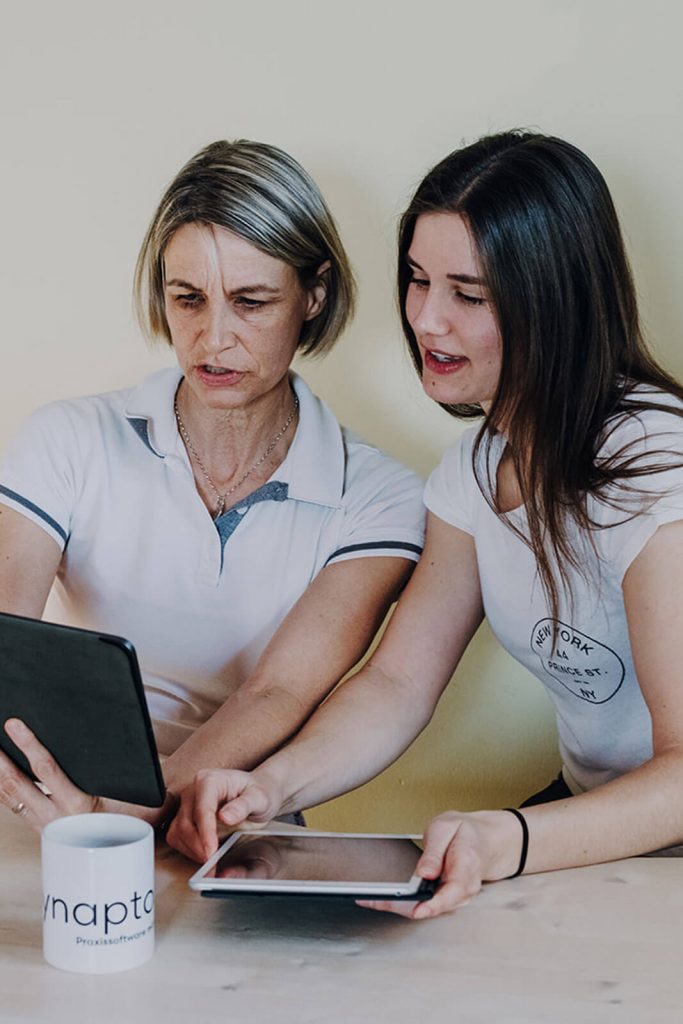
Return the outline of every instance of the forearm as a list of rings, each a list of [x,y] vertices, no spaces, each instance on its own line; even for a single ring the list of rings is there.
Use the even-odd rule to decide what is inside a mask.
[[[404,904],[372,903],[379,909],[388,909],[416,918],[430,917],[455,909],[476,894],[484,883],[513,877],[523,868],[528,873],[576,867],[628,857],[674,844],[683,838],[683,750],[670,748],[636,770],[587,794],[524,809],[524,822],[516,821],[516,816],[506,811],[486,811],[462,814],[456,811],[446,812],[431,821],[424,834],[424,851],[416,870],[422,877],[438,881],[436,895],[430,900],[407,909]],[[525,822],[530,834],[525,867],[523,861]]]
[[[164,769],[169,788],[181,789],[192,782],[197,771],[206,768],[252,769],[284,744],[306,721],[340,680],[362,657],[385,616],[392,598],[413,566],[403,558],[386,558],[356,559],[330,566],[321,571],[294,606],[268,644],[251,674],[206,723],[167,760]]]
[[[393,763],[426,726],[467,645],[482,620],[483,610],[473,537],[429,515],[425,548],[421,559],[400,600],[378,648],[366,666],[334,693],[290,744],[253,773],[282,800],[283,810],[288,811],[309,807],[361,785]]]
[[[284,690],[246,685],[231,696],[206,723],[197,729],[187,741],[164,761],[163,771],[167,794],[162,808],[150,808],[109,800],[100,800],[97,809],[117,813],[128,813],[147,821],[154,827],[158,827],[172,818],[178,807],[180,793],[194,781],[197,772],[203,769],[224,767],[249,769],[260,763],[282,744],[300,725],[306,716],[307,710]]]
[[[270,789],[275,789],[282,799],[281,812],[285,813],[313,806],[357,787],[375,776],[399,757],[431,719],[434,705],[418,698],[414,688],[407,683],[387,676],[370,661],[363,670],[337,690],[293,741],[255,770],[254,777]]]
[[[683,751],[670,751],[661,754],[627,774],[590,792],[566,801],[529,808],[523,812],[528,820],[531,837],[527,871],[533,872],[596,863],[636,855],[678,843],[683,839]]]
[[[523,809],[529,830],[529,847],[525,874],[581,866],[629,857],[680,843],[683,837],[683,752],[671,751],[659,755],[640,767],[611,782],[579,796]],[[521,831],[511,815],[504,812],[484,812],[481,816],[487,827],[484,880],[491,881],[506,877],[514,871],[518,862]]]
[[[208,721],[201,726],[164,762],[164,776],[168,789],[177,793],[192,782],[200,769],[225,767],[248,770],[262,762],[288,739],[303,724],[311,709],[299,701],[285,688],[258,684],[252,681],[233,693]]]

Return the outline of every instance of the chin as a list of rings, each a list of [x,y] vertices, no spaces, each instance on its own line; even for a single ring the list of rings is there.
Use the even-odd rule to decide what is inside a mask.
[[[456,388],[441,380],[431,376],[423,377],[422,383],[424,392],[429,398],[438,403],[452,405],[477,403],[477,399],[470,396],[465,389],[460,388]]]

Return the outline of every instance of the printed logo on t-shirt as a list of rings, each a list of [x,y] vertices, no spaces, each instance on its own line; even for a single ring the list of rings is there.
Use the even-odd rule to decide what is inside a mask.
[[[574,695],[582,700],[600,705],[611,699],[619,689],[624,679],[625,669],[623,662],[614,651],[583,633],[557,620],[543,618],[533,628],[531,638],[531,648],[539,658],[545,671]]]

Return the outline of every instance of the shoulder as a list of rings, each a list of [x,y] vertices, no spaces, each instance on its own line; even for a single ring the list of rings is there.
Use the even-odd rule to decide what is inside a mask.
[[[121,419],[130,390],[56,400],[37,408],[21,423],[15,434],[14,440],[38,440],[49,447],[62,447],[66,444],[91,438],[98,424],[112,423]]]
[[[424,502],[427,508],[441,519],[470,533],[474,532],[475,514],[473,505],[480,493],[473,466],[475,446],[481,428],[476,426],[466,429],[455,443],[447,449],[438,465],[428,479],[424,494]]]
[[[300,376],[291,375],[300,405],[300,423],[287,458],[291,494],[296,497],[350,512],[357,511],[369,505],[413,502],[420,508],[423,482],[419,476],[348,428],[341,426],[330,408],[310,390]]]
[[[66,398],[53,401],[36,409],[27,419],[47,423],[65,423],[69,422],[78,423],[95,420],[102,416],[119,416],[123,414],[130,397],[135,391],[134,387],[106,392]]]
[[[423,479],[396,460],[360,438],[352,431],[342,428],[345,457],[344,489],[342,497],[343,533],[345,544],[353,544],[349,551],[363,549],[366,554],[383,554],[392,553],[415,560],[422,549],[424,533]]]
[[[629,566],[658,528],[667,523],[683,519],[683,403],[676,397],[654,389],[640,387],[633,390],[621,410],[606,423],[596,463],[603,475],[604,482],[599,492],[591,497],[589,508],[591,520],[600,528],[595,535],[598,550],[607,563],[615,565],[621,579]]]
[[[419,476],[373,445],[366,442],[352,431],[342,427],[340,433],[343,451],[343,485],[334,519],[336,523],[335,550],[325,564],[357,557],[389,555],[416,561],[423,549],[425,513],[422,500],[423,482]]]
[[[341,432],[345,456],[345,478],[344,495],[347,502],[353,500],[354,496],[367,490],[378,492],[383,491],[402,492],[407,495],[411,494],[421,500],[424,481],[419,475],[405,466],[400,462],[366,441],[353,431],[345,427],[341,427]]]
[[[172,417],[172,403],[168,397],[177,386],[178,372],[174,367],[150,375],[137,385],[111,391],[56,400],[34,410],[18,427],[5,450],[8,458],[15,450],[28,454],[39,447],[47,457],[48,452],[64,456],[85,457],[105,446],[110,452],[113,446],[126,453],[131,445],[138,446],[136,419],[138,407],[152,410],[150,415],[156,415],[156,406],[166,409],[167,417]]]
[[[476,442],[481,430],[481,426],[473,426],[466,429],[454,443],[444,453],[434,473],[442,469],[448,472],[456,473],[460,476],[471,474],[473,470],[473,459]]]
[[[631,458],[658,450],[676,452],[683,448],[683,402],[675,395],[644,385],[638,385],[627,394],[619,410],[606,421],[602,432],[598,453],[598,460],[614,461],[624,457]]]

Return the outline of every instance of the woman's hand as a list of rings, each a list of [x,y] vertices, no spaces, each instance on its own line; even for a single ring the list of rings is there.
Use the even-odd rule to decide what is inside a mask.
[[[522,830],[514,816],[504,811],[465,813],[447,812],[432,820],[424,834],[423,853],[416,867],[416,874],[427,880],[440,880],[435,894],[431,899],[419,902],[380,900],[356,902],[361,906],[390,912],[414,919],[434,917],[464,905],[480,890],[483,882],[497,880],[508,877],[514,873],[519,862],[522,842]]]
[[[24,774],[4,753],[0,752],[0,801],[37,832],[50,821],[62,816],[92,812],[104,809],[99,798],[88,795],[76,787],[68,778],[52,756],[25,724],[17,719],[9,719],[5,724],[5,731],[18,748],[24,753],[36,778],[41,782],[42,789]]]
[[[230,830],[266,824],[280,812],[282,800],[280,792],[273,780],[266,778],[262,769],[251,772],[215,769],[198,771],[193,783],[181,792],[180,807],[168,831],[167,838],[169,844],[191,859],[202,862],[212,855],[218,847],[218,827],[222,824]]]
[[[40,785],[36,784],[0,750],[0,801],[38,832],[49,822],[60,817],[77,814],[98,812],[123,813],[138,817],[155,827],[172,813],[177,799],[168,792],[163,808],[151,808],[87,794],[74,785],[49,752],[25,723],[17,719],[10,719],[5,722],[5,730],[16,746],[24,753]]]

